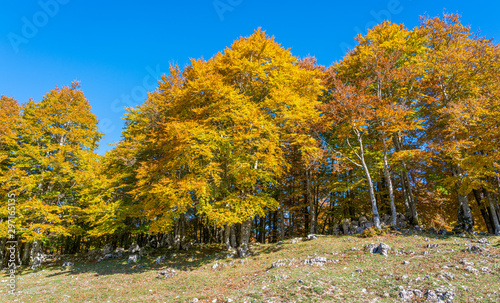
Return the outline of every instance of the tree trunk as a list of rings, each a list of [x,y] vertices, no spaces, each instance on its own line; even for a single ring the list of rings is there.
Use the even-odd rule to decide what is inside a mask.
[[[494,232],[497,236],[498,235],[500,234],[500,230],[499,219],[497,215],[493,199],[490,193],[487,189],[483,187],[483,191],[488,201],[489,205],[494,228]]]
[[[492,218],[488,210],[484,205],[482,202],[480,191],[476,189],[473,189],[473,191],[474,197],[477,203],[480,210],[482,216],[485,222],[488,232],[488,233],[493,234],[494,232],[494,227],[492,223]]]
[[[406,216],[409,224],[414,225],[418,225],[419,223],[417,210],[416,205],[416,200],[413,194],[409,175],[406,164],[403,160],[401,163],[401,169],[402,169],[400,174],[402,190],[403,191],[406,214]],[[401,140],[397,132],[393,132],[393,141],[396,153],[402,150],[402,145]]]
[[[364,170],[367,181],[369,188],[370,199],[372,207],[373,217],[375,228],[376,226],[379,230],[381,228],[380,219],[378,211],[377,203],[375,195],[374,188],[370,173],[364,157],[364,149],[361,135],[358,130],[356,133],[360,146],[360,152],[359,156],[363,170]]]
[[[23,245],[23,250],[21,262],[22,265],[29,265],[30,261],[30,242],[25,242]]]
[[[6,253],[6,249],[5,251],[7,238],[3,237],[1,238],[0,239],[0,270],[3,269],[4,265],[5,261],[6,263],[6,257],[5,259]]]
[[[249,252],[248,251],[248,247],[250,236],[252,223],[252,219],[247,219],[249,220],[243,221],[241,224],[240,237],[240,246],[239,244],[238,252],[240,257],[244,257],[248,256]]]
[[[227,225],[227,223],[224,228],[224,241],[226,248],[226,250],[230,250],[232,248],[231,241],[231,225]]]
[[[392,225],[396,226],[397,222],[397,216],[394,199],[393,192],[393,187],[391,178],[388,166],[387,155],[387,150],[385,140],[385,138],[383,138],[384,156],[383,154],[384,169],[384,173],[388,188],[389,192],[390,205],[391,209],[392,221]]]
[[[456,165],[452,165],[452,175],[458,179],[455,184],[455,188],[460,208],[458,214],[458,218],[457,227],[459,230],[463,230],[467,232],[472,233],[474,224],[472,213],[467,195],[467,193],[463,193],[462,186],[461,174],[459,169]]]
[[[312,192],[311,175],[311,170],[307,168],[306,173],[306,189],[307,199],[309,207],[309,219],[310,223],[309,234],[315,234],[316,232],[316,216],[314,206],[314,201]]]

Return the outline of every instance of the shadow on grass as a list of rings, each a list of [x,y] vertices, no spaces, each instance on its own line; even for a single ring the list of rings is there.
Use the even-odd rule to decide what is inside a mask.
[[[127,263],[129,254],[125,254],[123,258],[104,260],[98,263],[94,261],[90,262],[81,262],[69,260],[75,264],[73,267],[63,268],[60,260],[57,266],[45,267],[34,270],[25,270],[24,273],[34,272],[35,273],[43,270],[51,272],[46,277],[52,277],[64,275],[73,275],[93,273],[97,276],[106,276],[120,274],[133,274],[152,271],[155,272],[167,268],[171,268],[177,271],[192,271],[208,265],[216,261],[227,262],[240,260],[245,258],[233,258],[227,257],[227,252],[222,245],[211,245],[193,247],[188,251],[178,251],[163,249],[157,249],[142,257],[141,260],[135,263]],[[273,244],[260,247],[254,247],[251,257],[258,256],[262,254],[270,254],[282,250],[284,245]],[[155,263],[156,258],[164,255],[166,256],[164,261],[160,263]]]

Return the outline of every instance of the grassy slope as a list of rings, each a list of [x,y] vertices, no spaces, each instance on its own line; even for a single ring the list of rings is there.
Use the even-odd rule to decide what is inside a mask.
[[[170,252],[164,264],[153,264],[160,251],[153,256],[145,257],[137,264],[127,264],[126,259],[106,260],[99,263],[76,263],[75,267],[63,269],[60,265],[33,271],[25,271],[19,276],[18,289],[23,292],[16,297],[6,295],[6,286],[0,289],[0,302],[190,302],[195,297],[201,302],[227,302],[229,298],[236,302],[397,302],[400,288],[425,290],[446,287],[456,293],[455,302],[500,302],[500,238],[489,238],[491,244],[486,246],[488,251],[481,253],[462,252],[469,240],[457,237],[439,237],[427,235],[412,235],[398,236],[391,235],[377,238],[341,237],[328,236],[292,244],[290,240],[282,244],[254,245],[252,256],[245,259],[226,259],[217,247],[192,248],[190,252],[176,253]],[[392,249],[387,257],[377,254],[369,254],[363,250],[364,245],[372,243],[387,243]],[[321,266],[304,265],[304,259],[319,256],[338,261]],[[158,271],[171,267],[178,272],[174,278],[156,279]],[[271,264],[279,259],[295,259],[294,264],[272,269]],[[474,263],[473,267],[480,270],[477,275],[466,270],[464,265],[458,261],[463,258]],[[438,275],[448,273],[456,276],[452,281]],[[440,244],[437,249],[425,248],[430,243]],[[488,267],[491,272],[483,273],[480,267]],[[7,277],[2,275],[2,287]],[[215,263],[221,264],[216,268],[212,268]],[[430,251],[429,255],[423,255],[424,251]],[[401,264],[406,260],[410,264]]]

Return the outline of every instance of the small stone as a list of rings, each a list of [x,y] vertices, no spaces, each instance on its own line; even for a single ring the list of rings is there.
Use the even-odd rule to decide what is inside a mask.
[[[358,273],[362,273],[364,271],[361,269],[356,269],[357,274]]]
[[[409,261],[403,261],[402,264],[404,265],[408,265],[409,263]]]
[[[62,267],[73,267],[74,265],[74,263],[70,262],[64,262],[62,265]]]

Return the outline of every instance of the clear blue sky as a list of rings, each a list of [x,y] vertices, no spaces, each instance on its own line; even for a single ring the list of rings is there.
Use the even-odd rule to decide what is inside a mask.
[[[234,0],[180,1],[118,1],[62,0],[22,1],[0,0],[0,93],[24,102],[31,98],[39,101],[45,93],[57,86],[67,86],[75,79],[79,80],[105,135],[98,152],[102,154],[111,148],[109,143],[119,141],[123,123],[124,105],[135,106],[144,102],[145,92],[153,90],[160,75],[168,71],[169,64],[174,63],[184,66],[189,58],[210,57],[231,44],[237,37],[249,35],[260,26],[296,56],[314,55],[320,64],[327,65],[342,58],[347,47],[354,47],[356,33],[366,33],[366,29],[385,19],[411,27],[418,25],[420,15],[437,16],[444,10],[462,15],[462,22],[481,32],[485,37],[500,39],[500,1],[427,1],[419,0],[309,1],[266,1]]]

